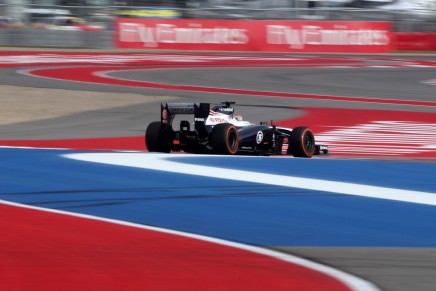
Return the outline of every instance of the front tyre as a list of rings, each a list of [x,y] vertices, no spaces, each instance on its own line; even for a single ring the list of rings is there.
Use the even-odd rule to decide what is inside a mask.
[[[301,126],[303,127],[297,127],[293,129],[289,138],[289,143],[288,154],[291,154],[296,157],[304,157],[308,158],[312,157],[315,152],[316,147],[315,146],[315,140],[313,132],[307,127]]]
[[[149,124],[146,131],[145,138],[146,146],[149,152],[162,152],[167,153],[171,152],[174,137],[174,133],[171,127],[165,124],[163,124],[159,121],[157,121]]]
[[[218,124],[214,126],[210,135],[210,145],[214,154],[228,155],[232,155],[236,154],[239,148],[239,136],[236,127],[231,124],[227,123],[221,123],[223,124]]]

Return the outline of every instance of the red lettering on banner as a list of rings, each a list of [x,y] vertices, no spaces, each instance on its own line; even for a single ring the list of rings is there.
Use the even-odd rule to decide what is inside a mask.
[[[170,20],[156,19],[129,19],[117,19],[117,48],[154,48],[186,50],[224,50],[257,51],[273,51],[284,52],[288,51],[313,52],[389,52],[392,47],[390,22],[365,22],[303,21],[265,21],[221,20],[192,20],[174,19]]]

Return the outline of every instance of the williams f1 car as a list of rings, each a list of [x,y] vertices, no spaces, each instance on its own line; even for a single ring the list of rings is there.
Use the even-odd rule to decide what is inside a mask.
[[[150,152],[163,152],[180,151],[192,153],[206,153],[226,155],[244,154],[259,155],[279,155],[284,154],[309,158],[315,155],[328,153],[328,147],[315,144],[314,133],[307,127],[301,126],[290,129],[264,123],[254,124],[243,120],[241,116],[234,114],[233,102],[227,101],[211,108],[211,103],[171,103],[161,104],[161,120],[150,123],[146,129],[145,138],[146,146]],[[173,129],[173,122],[176,115],[194,115],[193,121],[181,120],[179,129]]]

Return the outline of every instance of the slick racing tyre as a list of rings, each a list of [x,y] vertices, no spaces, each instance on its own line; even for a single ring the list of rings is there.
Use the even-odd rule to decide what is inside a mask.
[[[210,143],[212,150],[214,154],[233,155],[237,153],[239,146],[239,136],[236,127],[231,124],[227,123],[221,123],[223,124],[218,124],[213,127],[210,137]]]
[[[291,154],[296,157],[304,157],[308,158],[312,157],[316,149],[315,144],[315,140],[313,132],[307,127],[301,126],[303,127],[297,127],[293,129],[289,138],[288,154]]]
[[[162,152],[167,153],[171,152],[174,137],[174,133],[171,127],[167,125],[163,124],[159,121],[157,121],[149,124],[146,131],[145,138],[146,146],[149,152]]]

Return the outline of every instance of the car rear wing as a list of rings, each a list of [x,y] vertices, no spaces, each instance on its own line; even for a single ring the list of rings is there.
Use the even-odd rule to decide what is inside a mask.
[[[194,119],[195,129],[199,135],[203,135],[207,134],[205,127],[205,121],[209,115],[210,109],[210,103],[167,103],[165,104],[161,104],[161,123],[171,126],[174,119],[175,115],[194,115]]]

